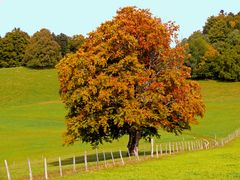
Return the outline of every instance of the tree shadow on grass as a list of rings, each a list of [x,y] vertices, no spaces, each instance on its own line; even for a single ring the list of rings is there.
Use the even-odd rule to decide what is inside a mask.
[[[61,165],[63,166],[72,165],[74,157],[69,157],[71,158],[68,158],[61,160]],[[97,160],[97,155],[95,154],[87,154],[87,161],[88,163],[92,162],[96,162]],[[84,155],[80,155],[82,156],[75,156],[75,164],[83,164],[85,163],[84,159]],[[113,152],[112,153],[115,161],[116,160],[120,160],[120,153],[119,151],[115,151]],[[104,153],[102,152],[98,152],[98,158],[99,162],[104,162]],[[139,152],[139,156],[145,157],[143,156],[148,156],[152,153],[149,151],[145,151],[147,152],[141,151]],[[111,152],[105,152],[105,160],[112,160]],[[59,166],[59,161],[55,161],[48,163],[49,165],[54,166]],[[129,157],[128,152],[126,151],[122,151],[122,157]]]

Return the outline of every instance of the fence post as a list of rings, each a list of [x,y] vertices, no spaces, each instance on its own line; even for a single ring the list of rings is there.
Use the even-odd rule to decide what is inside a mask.
[[[160,154],[162,157],[162,144],[160,144]]]
[[[99,162],[98,150],[96,148],[96,164],[98,168]]]
[[[47,180],[48,178],[47,165],[47,160],[48,159],[44,158],[44,165],[45,179]]]
[[[176,142],[176,151],[178,154],[179,149],[178,151],[178,142]]]
[[[203,145],[203,149],[207,150],[207,144],[204,140]]]
[[[165,147],[165,154],[168,154],[168,146],[166,142]]]
[[[125,164],[123,159],[121,150],[119,150],[120,157],[122,162],[122,166],[123,165]]]
[[[154,141],[155,140],[151,139],[151,157],[153,157],[154,149]]]
[[[105,167],[107,167],[106,156],[104,150],[103,153],[104,163]]]
[[[181,145],[181,151],[184,152],[185,150],[184,142],[182,140]]]
[[[76,172],[76,159],[74,155],[73,158],[73,172]]]
[[[171,155],[172,154],[171,149],[171,142],[169,142],[169,154]]]
[[[11,180],[10,174],[7,162],[7,160],[4,160],[5,166],[7,173],[8,180]]]
[[[205,144],[204,142],[205,146],[205,149],[209,149],[210,148],[210,144],[208,140],[205,140]]]
[[[137,160],[139,160],[138,148],[136,148],[136,151],[134,148],[134,153],[136,157]]]
[[[29,176],[30,180],[32,180],[33,179],[32,174],[31,164],[29,158],[28,160],[28,164],[29,172]]]
[[[62,176],[62,167],[61,158],[59,156],[59,171],[61,178]]]
[[[113,164],[115,167],[115,164],[114,157],[112,152],[111,150],[111,155]]]
[[[156,153],[157,159],[159,157],[158,150],[158,145],[156,145]]]
[[[187,144],[188,144],[188,150],[191,151],[190,144],[189,140]]]
[[[197,150],[201,149],[200,148],[200,142],[201,141],[197,140]]]
[[[130,161],[131,159],[131,155],[129,151],[129,148],[128,150],[128,154]]]
[[[85,151],[84,155],[85,169],[87,171],[88,171],[87,158],[87,152]]]

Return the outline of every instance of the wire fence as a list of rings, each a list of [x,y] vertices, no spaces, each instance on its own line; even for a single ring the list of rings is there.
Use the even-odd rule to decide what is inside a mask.
[[[30,158],[24,162],[20,163],[14,163],[16,162],[8,163],[6,159],[1,166],[0,164],[0,179],[12,180],[25,179],[51,179],[52,177],[73,175],[71,174],[92,171],[99,169],[107,168],[115,166],[124,166],[127,164],[131,164],[136,163],[143,160],[153,158],[160,158],[164,156],[169,156],[175,154],[194,151],[202,150],[206,150],[219,147],[222,147],[234,139],[240,136],[240,129],[238,129],[226,137],[221,139],[200,139],[188,141],[167,142],[167,143],[154,144],[153,139],[151,142],[151,146],[145,149],[139,149],[136,153],[135,151],[135,156],[130,156],[130,152],[121,150],[115,151],[98,151],[96,148],[96,152],[90,154],[86,151],[78,155],[70,157],[69,156],[65,156],[53,158],[49,158],[43,157],[40,159],[31,161]]]

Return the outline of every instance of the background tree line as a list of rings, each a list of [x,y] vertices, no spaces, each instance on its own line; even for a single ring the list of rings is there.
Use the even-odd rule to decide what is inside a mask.
[[[240,81],[240,12],[236,14],[230,13],[225,13],[222,9],[217,16],[212,16],[208,18],[203,28],[203,31],[197,31],[192,34],[188,39],[185,39],[181,42],[186,45],[186,52],[188,56],[185,61],[186,65],[192,68],[192,77],[198,79],[215,79],[227,81]]]
[[[196,31],[188,38],[182,40],[182,44],[185,45],[186,55],[185,64],[192,68],[192,78],[197,79],[215,79],[229,81],[240,81],[240,12],[236,14],[230,12],[227,15],[222,9],[217,16],[212,16],[207,19],[202,31]],[[45,28],[33,34],[31,37],[26,33],[17,27],[0,39],[0,67],[9,67],[24,66],[34,68],[50,68],[55,66],[60,59],[68,53],[75,53],[81,46],[85,40],[84,35],[75,35],[70,37],[62,33],[56,35]]]
[[[85,37],[82,35],[75,35],[71,37],[61,33],[58,36],[48,30],[43,28],[35,33],[30,37],[27,33],[23,31],[19,28],[15,28],[10,32],[6,33],[6,34],[2,39],[0,36],[0,68],[5,67],[11,67],[24,66],[32,68],[50,68],[55,66],[59,60],[63,57],[68,53],[75,53],[80,47],[83,43],[85,41]]]

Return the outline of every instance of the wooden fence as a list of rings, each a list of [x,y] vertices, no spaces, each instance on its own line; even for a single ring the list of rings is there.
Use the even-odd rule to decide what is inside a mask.
[[[89,154],[85,151],[81,156],[69,158],[62,159],[61,157],[54,161],[52,160],[48,162],[48,159],[45,157],[42,158],[42,165],[31,163],[29,158],[26,163],[27,165],[25,169],[22,173],[16,173],[15,176],[13,172],[17,172],[17,168],[11,167],[8,164],[7,160],[4,161],[4,167],[6,176],[1,177],[1,173],[3,173],[3,167],[0,171],[0,179],[9,179],[7,180],[16,179],[45,179],[47,180],[51,177],[61,176],[66,176],[70,174],[76,173],[80,173],[84,171],[92,171],[98,169],[106,168],[114,166],[123,166],[127,164],[135,163],[142,160],[152,158],[159,158],[163,156],[169,156],[174,154],[194,151],[201,150],[207,150],[212,148],[221,147],[228,143],[234,139],[240,136],[240,128],[224,138],[220,139],[199,139],[192,141],[186,141],[170,142],[158,144],[154,144],[153,139],[151,142],[151,146],[148,152],[145,149],[135,152],[135,156],[130,156],[129,152],[118,150],[120,151],[100,152],[99,153],[97,149],[95,154]],[[44,171],[40,172],[35,169],[36,173],[33,174],[34,170],[33,171],[34,164],[37,168],[42,167]],[[23,166],[21,166],[18,171],[23,170]],[[51,169],[49,172],[49,167]]]

